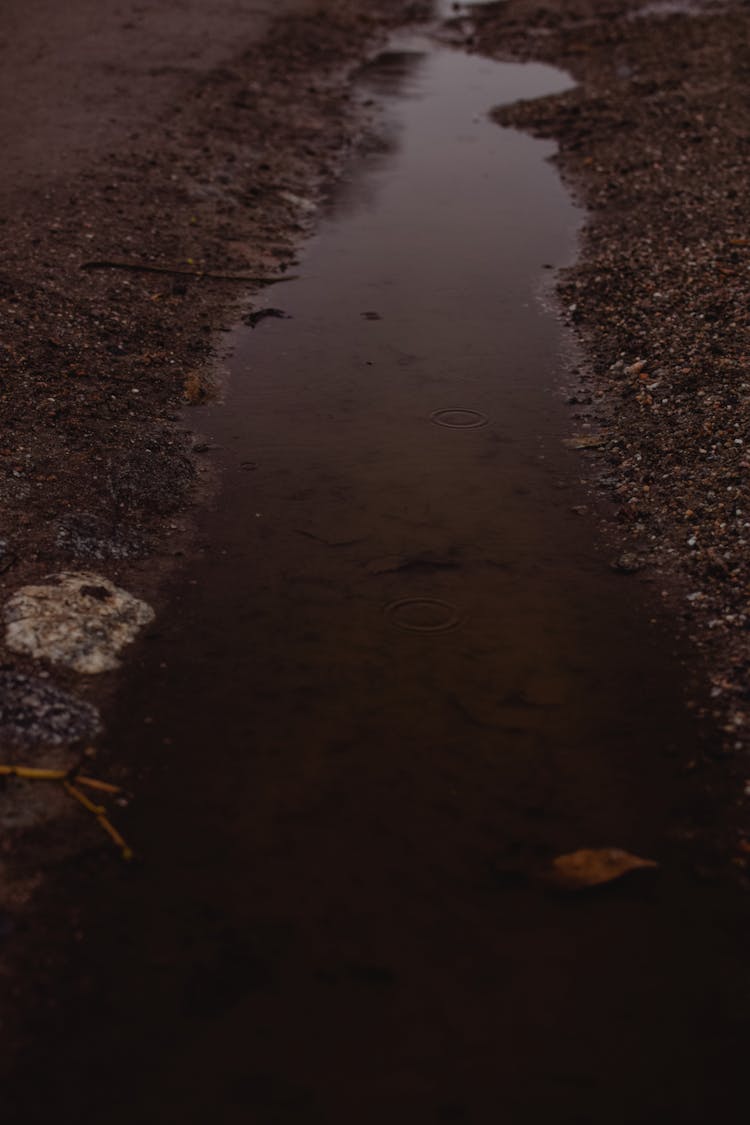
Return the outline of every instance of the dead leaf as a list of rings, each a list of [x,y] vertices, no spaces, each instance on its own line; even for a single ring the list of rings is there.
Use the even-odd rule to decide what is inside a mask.
[[[601,848],[597,849],[584,849],[559,856],[553,861],[552,881],[562,889],[577,890],[600,885],[613,881],[632,871],[640,869],[653,869],[659,866],[655,861],[640,857],[618,848]]]

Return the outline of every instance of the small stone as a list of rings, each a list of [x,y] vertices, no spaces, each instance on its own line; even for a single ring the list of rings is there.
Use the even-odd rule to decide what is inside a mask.
[[[564,439],[563,444],[567,447],[574,450],[582,450],[599,448],[605,445],[607,441],[607,433],[597,433],[577,435],[567,439]]]
[[[7,646],[15,652],[69,667],[80,673],[94,674],[115,669],[120,665],[116,654],[135,638],[140,628],[153,620],[154,612],[148,605],[99,575],[85,572],[65,572],[51,578],[48,585],[22,587],[7,602],[4,611]]]
[[[634,553],[626,551],[621,554],[610,563],[611,568],[619,573],[628,574],[632,574],[642,570],[645,564],[643,559]]]

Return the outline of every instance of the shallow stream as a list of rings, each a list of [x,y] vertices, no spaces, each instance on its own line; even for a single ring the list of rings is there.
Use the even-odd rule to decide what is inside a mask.
[[[649,625],[649,593],[639,579],[613,572],[586,513],[577,457],[561,444],[572,424],[560,392],[572,346],[543,298],[550,269],[571,259],[580,218],[549,162],[552,146],[495,126],[487,113],[500,102],[563,90],[568,79],[550,68],[496,63],[410,40],[368,65],[359,86],[385,113],[387,141],[351,169],[302,258],[299,279],[269,290],[269,302],[285,313],[234,333],[228,399],[200,416],[223,473],[223,492],[202,528],[203,554],[141,655],[114,729],[130,757],[137,742],[145,775],[131,830],[148,861],[107,888],[78,970],[90,985],[79,1010],[67,1012],[48,1096],[77,1099],[83,1121],[99,1119],[101,1089],[119,1089],[106,1121],[339,1123],[428,1122],[704,1122],[731,1103],[737,971],[732,911],[719,891],[683,876],[664,826],[679,823],[685,764],[698,749],[681,697],[682,669],[664,632]],[[628,848],[663,861],[657,877],[577,899],[551,893],[535,877],[556,853],[604,845]],[[81,1085],[69,1060],[84,1053],[92,1080]]]

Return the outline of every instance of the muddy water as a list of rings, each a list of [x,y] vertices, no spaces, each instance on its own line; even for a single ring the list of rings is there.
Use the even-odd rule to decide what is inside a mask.
[[[367,68],[361,88],[385,108],[389,140],[353,169],[300,265],[301,280],[274,289],[272,303],[288,315],[235,334],[228,401],[202,417],[224,472],[224,493],[203,527],[203,556],[147,643],[113,731],[131,758],[136,744],[144,772],[129,830],[147,859],[142,869],[112,874],[88,919],[45,1080],[27,1099],[78,1106],[78,1121],[100,1120],[104,1093],[108,1122],[510,1122],[640,1122],[732,1120],[736,1055],[747,1008],[747,980],[738,966],[738,908],[729,894],[685,877],[670,835],[685,809],[684,764],[698,751],[679,692],[682,670],[662,632],[649,627],[646,586],[611,571],[578,507],[578,461],[561,446],[570,421],[557,393],[566,341],[539,296],[545,266],[568,259],[579,219],[547,159],[550,147],[490,124],[486,112],[500,101],[562,89],[565,77],[547,68],[507,66],[410,43]],[[597,845],[625,846],[663,861],[659,876],[573,900],[547,891],[535,875],[556,852]]]

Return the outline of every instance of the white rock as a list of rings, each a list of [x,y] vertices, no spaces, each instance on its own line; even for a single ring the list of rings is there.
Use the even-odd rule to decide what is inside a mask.
[[[4,609],[7,646],[14,651],[69,667],[80,673],[93,674],[115,669],[120,665],[116,654],[135,638],[140,628],[153,620],[154,612],[150,606],[97,574],[86,572],[65,572],[50,577],[49,584],[22,587],[7,602]]]

